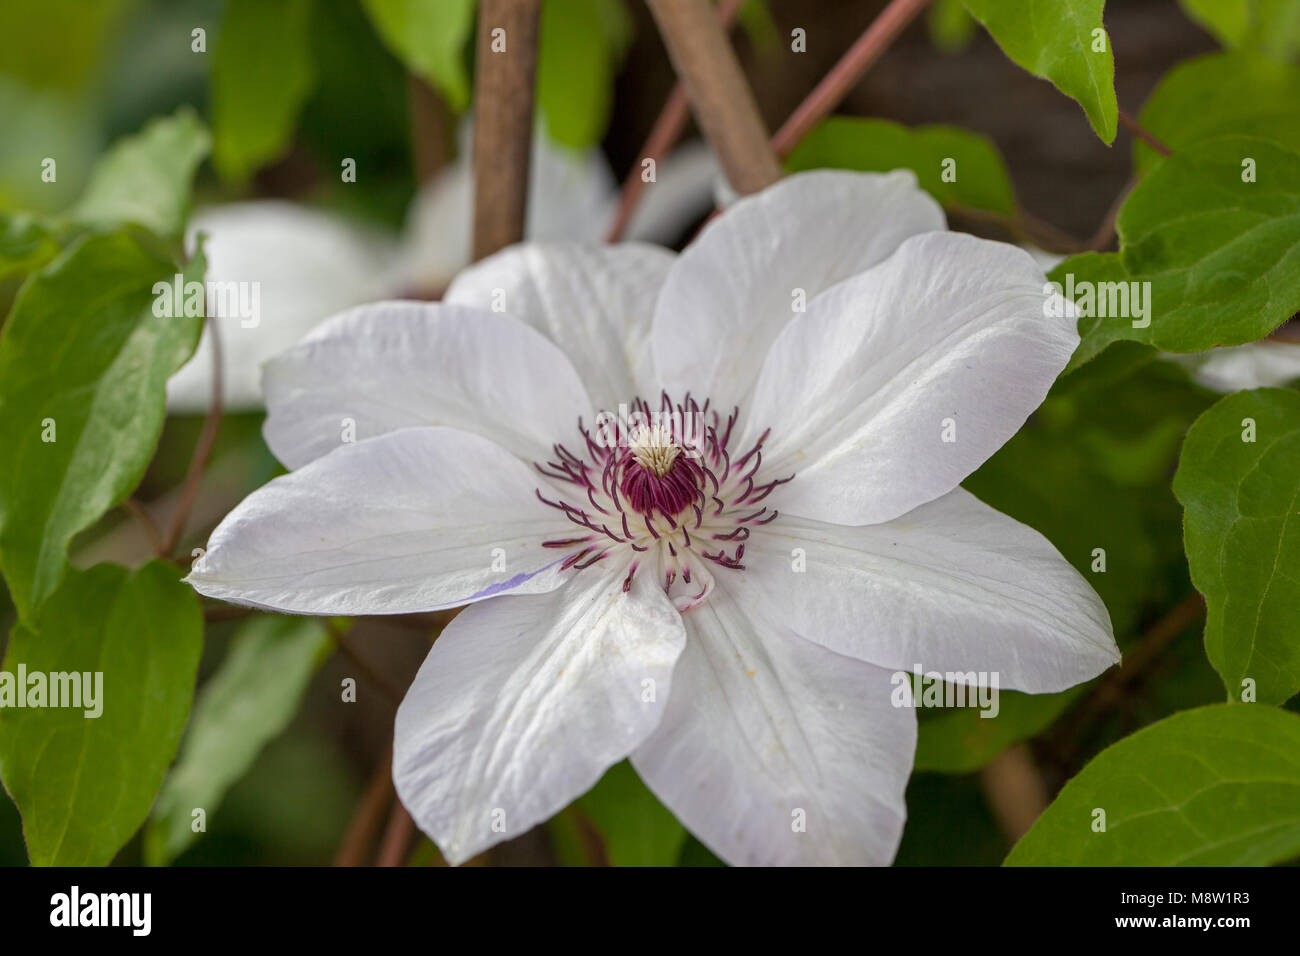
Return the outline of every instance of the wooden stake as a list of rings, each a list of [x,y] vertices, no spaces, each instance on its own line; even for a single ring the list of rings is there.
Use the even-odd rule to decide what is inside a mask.
[[[700,126],[715,151],[733,189],[741,195],[759,191],[779,179],[782,172],[756,104],[725,31],[706,0],[647,0]]]
[[[476,261],[522,239],[524,232],[531,148],[540,0],[484,0],[480,3],[474,105],[475,109],[473,155],[475,195],[473,257]]]

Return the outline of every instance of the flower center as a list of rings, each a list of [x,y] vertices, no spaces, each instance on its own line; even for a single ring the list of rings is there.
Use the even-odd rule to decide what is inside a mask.
[[[640,425],[630,444],[631,453],[636,462],[656,476],[662,478],[668,473],[681,452],[681,448],[676,442],[671,431],[662,424],[657,423],[652,425]]]
[[[545,541],[542,545],[569,551],[560,568],[581,570],[622,551],[632,559],[623,590],[628,591],[638,570],[653,574],[679,610],[689,610],[705,600],[713,585],[712,569],[742,570],[745,544],[753,528],[772,522],[779,514],[762,503],[775,489],[793,478],[759,479],[765,434],[743,454],[733,457],[729,447],[740,412],[735,408],[726,419],[688,395],[676,404],[664,393],[657,410],[641,399],[615,413],[602,411],[593,430],[578,422],[583,455],[555,444],[555,459],[535,467],[569,493],[554,502],[537,490],[538,499],[564,513],[583,533],[575,537]]]

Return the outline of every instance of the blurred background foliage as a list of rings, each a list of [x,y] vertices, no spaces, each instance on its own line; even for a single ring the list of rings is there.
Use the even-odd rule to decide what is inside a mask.
[[[44,0],[0,5],[0,214],[17,234],[20,210],[52,218],[73,208],[110,143],[186,106],[195,110],[213,134],[212,162],[200,167],[193,191],[195,205],[255,197],[289,198],[399,229],[419,185],[454,156],[461,117],[472,105],[474,2],[447,0],[433,6],[391,0]],[[118,854],[117,863],[324,864],[334,859],[368,787],[381,778],[396,701],[445,617],[342,622],[271,633],[265,619],[223,619],[218,611],[207,621],[194,715],[249,728],[240,748],[187,736],[178,765],[145,829]],[[1013,65],[956,0],[938,0],[788,161],[789,168],[916,169],[959,227],[1001,239],[1021,209],[1070,236],[1089,237],[1146,154],[1122,130],[1113,147],[1100,142],[1074,103]],[[965,484],[985,501],[1043,532],[1102,593],[1123,650],[1193,590],[1183,550],[1183,512],[1170,487],[1183,435],[1216,397],[1145,346],[1118,349],[1064,377],[1024,430]],[[1171,637],[1167,652],[1101,714],[1084,709],[1093,687],[1038,697],[1005,693],[999,720],[980,720],[977,711],[924,711],[899,864],[998,864],[1010,849],[981,784],[981,769],[1008,745],[1026,740],[1053,790],[1109,744],[1175,711],[1223,700],[1223,687],[1201,648],[1199,618]],[[1125,0],[1106,9],[1120,106],[1135,112],[1166,76],[1148,125],[1175,144],[1196,89],[1229,87],[1246,120],[1283,142],[1300,146],[1294,57],[1300,38],[1300,4],[1279,3],[1254,20],[1234,15],[1244,4],[1201,0]],[[671,69],[643,5],[619,0],[545,0],[537,97],[545,134],[562,148],[599,148],[619,177],[629,170],[673,82]],[[625,762],[550,824],[484,855],[487,863],[718,865],[717,860],[666,813]],[[876,0],[748,0],[735,42],[769,128],[776,128],[884,5]],[[224,417],[206,487],[208,528],[242,496],[280,471],[260,438],[260,413]],[[203,419],[173,414],[136,497],[153,501],[181,483]],[[79,536],[71,551],[79,567],[107,557],[131,565],[149,557],[119,509]],[[194,840],[168,816],[173,789],[197,788],[213,806],[206,833]],[[0,796],[0,864],[26,863],[19,813]],[[240,669],[277,659],[276,682],[239,700]],[[934,173],[942,156],[958,156],[969,174],[949,185]],[[22,276],[0,272],[0,314],[7,312]],[[796,26],[808,31],[807,54],[791,56],[786,38]],[[358,678],[358,703],[340,706],[340,683]],[[411,863],[438,864],[436,849],[421,839]],[[59,157],[56,183],[33,174],[47,156]],[[55,250],[41,227],[32,256],[41,262]],[[674,239],[680,249],[710,210],[705,207]],[[357,160],[356,183],[339,181],[340,158]],[[1107,550],[1107,573],[1090,572],[1096,547]],[[5,633],[15,615],[7,599],[0,607]],[[204,29],[204,52],[193,49],[195,28]]]

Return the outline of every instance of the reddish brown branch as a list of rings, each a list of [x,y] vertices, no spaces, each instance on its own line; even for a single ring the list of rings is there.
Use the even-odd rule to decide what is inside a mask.
[[[334,866],[358,866],[362,865],[379,830],[385,812],[394,800],[394,789],[392,778],[391,748],[389,748],[373,773],[354,812],[334,859]]]
[[[381,867],[397,867],[405,865],[416,829],[412,817],[398,798],[394,801],[388,823],[382,840],[377,863]]]
[[[616,217],[606,237],[607,242],[618,242],[623,235],[647,185],[642,176],[642,165],[647,158],[657,162],[669,153],[681,135],[690,116],[690,104],[683,84],[679,80],[674,85],[639,154],[637,163],[629,173],[622,186]],[[722,0],[717,9],[717,16],[724,29],[730,27],[743,0]]]
[[[1071,762],[1079,749],[1079,741],[1090,725],[1109,714],[1125,698],[1172,642],[1204,615],[1206,609],[1204,599],[1198,592],[1189,595],[1172,608],[1147,631],[1123,660],[1121,666],[1108,672],[1090,693],[1053,732],[1055,759],[1063,765]]]
[[[1172,150],[1145,128],[1132,116],[1121,108],[1118,112],[1119,120],[1131,134],[1139,138],[1161,155],[1165,157],[1172,155]]]
[[[912,20],[925,8],[929,0],[892,0],[861,36],[791,115],[772,139],[772,145],[778,155],[784,158],[823,119],[832,112]]]

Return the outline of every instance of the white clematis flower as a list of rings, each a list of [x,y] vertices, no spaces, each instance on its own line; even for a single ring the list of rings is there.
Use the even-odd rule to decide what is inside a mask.
[[[1053,692],[1091,678],[1119,659],[1105,608],[1093,590],[1041,535],[981,503],[957,485],[1020,428],[1078,343],[1073,320],[1044,318],[1042,271],[1018,248],[945,231],[942,212],[906,172],[884,175],[821,171],[792,176],[717,217],[680,256],[645,245],[521,244],[482,261],[456,279],[442,304],[382,303],[341,314],[266,367],[268,444],[294,471],[254,493],[219,526],[189,579],[204,595],[297,614],[395,614],[471,605],[442,631],[398,712],[393,779],[410,813],[454,864],[551,817],[627,756],[651,790],[716,854],[734,864],[888,864],[900,840],[917,729],[913,710],[891,705],[891,674],[912,669],[999,672],[1002,687]],[[358,442],[339,444],[342,420],[355,421]],[[595,415],[626,404],[626,423]],[[503,291],[506,315],[487,310]]]

